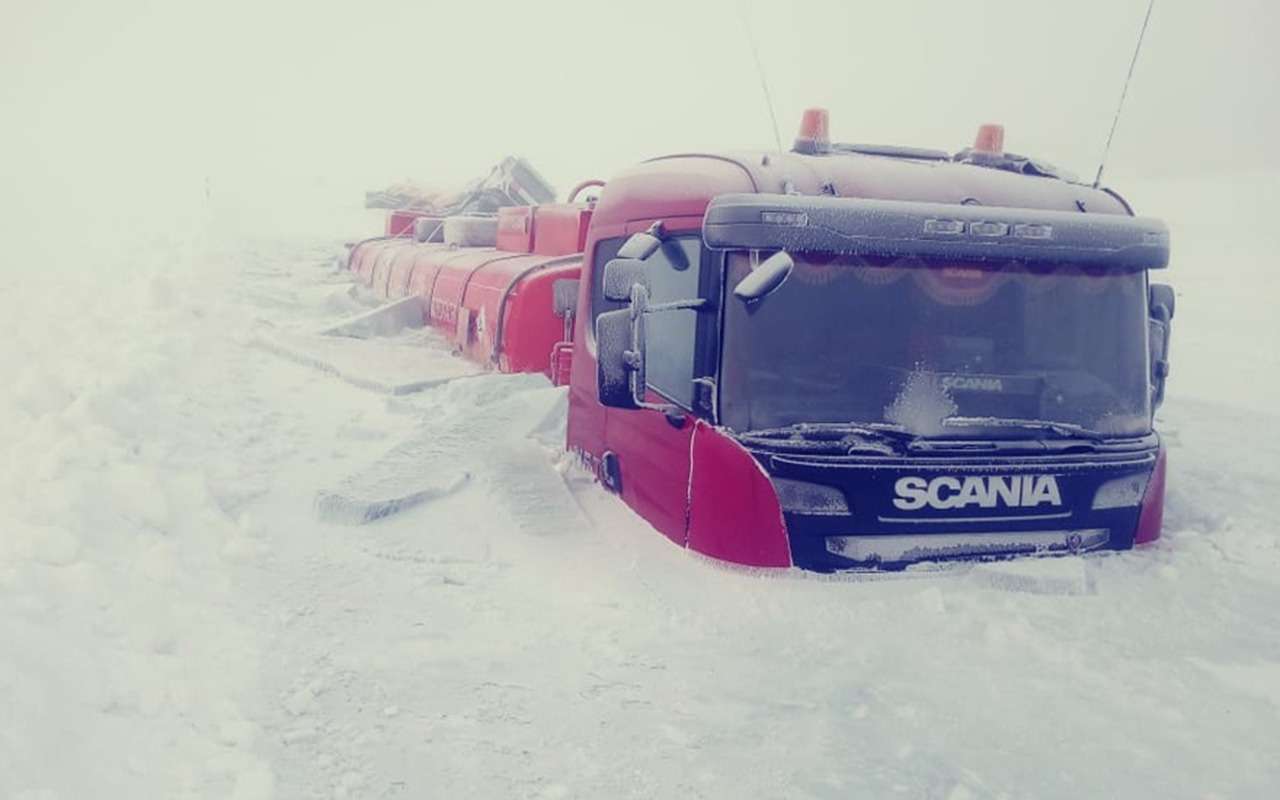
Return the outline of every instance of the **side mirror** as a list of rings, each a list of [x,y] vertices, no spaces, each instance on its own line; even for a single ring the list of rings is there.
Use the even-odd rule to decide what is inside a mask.
[[[733,291],[734,296],[746,303],[752,303],[762,299],[778,289],[783,284],[794,268],[794,259],[785,251],[778,251],[753,268],[753,270],[736,285]]]
[[[645,264],[641,260],[630,258],[615,258],[605,264],[602,284],[603,294],[608,301],[625,302],[631,298],[633,286],[638,284],[649,290]]]
[[[1171,286],[1160,284],[1150,284],[1149,289],[1149,303],[1150,315],[1154,318],[1167,322],[1173,318],[1176,304],[1174,291]]]
[[[618,258],[644,261],[654,254],[660,247],[664,233],[661,222],[654,222],[647,231],[634,234],[626,240],[617,253]]]
[[[1151,284],[1149,288],[1149,338],[1152,396],[1152,408],[1157,408],[1163,403],[1167,379],[1170,371],[1169,350],[1171,331],[1171,321],[1175,308],[1175,296],[1171,286],[1160,284]]]
[[[1150,379],[1152,407],[1157,408],[1163,403],[1167,378],[1170,372],[1169,351],[1169,344],[1171,329],[1170,323],[1153,318],[1148,321],[1149,331],[1150,365],[1151,373]]]
[[[559,279],[553,282],[553,313],[557,316],[562,317],[571,316],[576,313],[580,281],[576,279]]]
[[[597,370],[597,388],[601,404],[610,408],[634,409],[643,407],[646,388],[645,359],[645,326],[647,291],[638,287],[633,292],[631,305],[625,309],[602,313],[596,318]]]

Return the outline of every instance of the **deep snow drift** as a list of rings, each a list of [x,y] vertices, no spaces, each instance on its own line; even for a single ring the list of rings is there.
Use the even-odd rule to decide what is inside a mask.
[[[477,375],[400,397],[363,390],[254,346],[261,336],[313,328],[363,309],[367,302],[333,263],[336,242],[360,232],[358,219],[266,239],[205,222],[145,239],[145,250],[103,249],[95,262],[54,265],[0,285],[0,731],[0,798],[592,797],[1268,797],[1280,793],[1280,500],[1277,354],[1273,347],[1275,176],[1135,184],[1130,199],[1173,225],[1175,265],[1167,276],[1180,291],[1169,399],[1159,421],[1172,446],[1165,539],[1152,550],[885,579],[760,578],[682,554],[558,456],[565,396],[538,377]],[[389,452],[462,478],[428,502],[367,526],[348,526],[316,513],[316,494],[340,486]]]

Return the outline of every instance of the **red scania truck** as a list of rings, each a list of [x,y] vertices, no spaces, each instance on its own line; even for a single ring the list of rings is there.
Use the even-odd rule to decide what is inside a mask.
[[[507,371],[541,371],[569,386],[568,446],[604,484],[675,544],[728,563],[825,571],[902,568],[922,562],[1127,548],[1157,539],[1161,529],[1166,455],[1152,422],[1165,387],[1173,292],[1148,276],[1168,264],[1169,234],[1161,222],[1136,216],[1119,194],[1069,180],[1048,165],[1003,151],[1003,129],[984,125],[974,146],[955,154],[927,149],[831,143],[823,110],[807,113],[791,153],[677,154],[647,161],[612,178],[591,202],[501,209],[492,246],[458,247],[425,235],[381,237],[353,248],[350,266],[388,295],[420,295],[425,319],[455,337],[459,350]]]

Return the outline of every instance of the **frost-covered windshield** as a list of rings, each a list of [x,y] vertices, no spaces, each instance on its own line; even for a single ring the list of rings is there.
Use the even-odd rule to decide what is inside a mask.
[[[1114,435],[1142,435],[1150,430],[1146,329],[1145,279],[1142,273],[1088,273],[1075,269],[925,265],[917,260],[874,263],[864,259],[808,257],[796,256],[796,267],[783,286],[751,308],[729,295],[726,300],[721,402],[724,423],[738,432],[755,431],[811,422],[893,423],[922,436],[972,438],[976,436],[1024,437],[1037,435],[1028,422],[1047,421]],[[731,288],[751,270],[746,253],[729,258],[727,287]]]

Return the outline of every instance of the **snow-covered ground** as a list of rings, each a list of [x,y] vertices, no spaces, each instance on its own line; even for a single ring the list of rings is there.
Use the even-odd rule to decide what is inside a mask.
[[[180,226],[53,258],[0,282],[0,713],[0,797],[39,798],[587,797],[1265,798],[1280,795],[1280,425],[1275,332],[1276,175],[1133,183],[1132,200],[1173,223],[1178,301],[1170,395],[1159,421],[1172,446],[1165,539],[1153,550],[881,580],[757,577],[682,554],[557,456],[565,397],[538,377],[482,375],[399,398],[361,390],[254,346],[264,332],[320,325],[365,307],[332,260],[338,241],[361,232],[356,218],[265,238],[213,219]],[[392,449],[418,443],[469,479],[453,494],[358,528],[321,520],[314,499]]]

